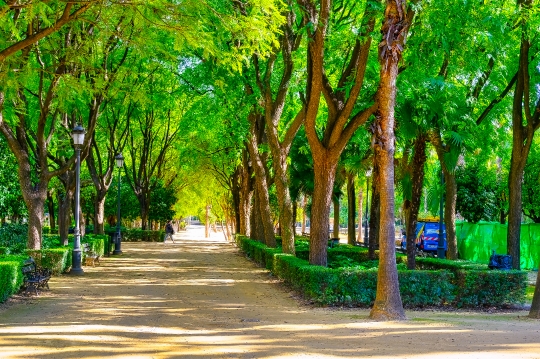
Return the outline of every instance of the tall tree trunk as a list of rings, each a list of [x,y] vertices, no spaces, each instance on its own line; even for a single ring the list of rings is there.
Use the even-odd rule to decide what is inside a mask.
[[[380,238],[379,234],[380,222],[380,174],[379,164],[378,161],[374,161],[374,165],[372,173],[372,183],[371,200],[371,204],[369,208],[370,214],[369,220],[368,243],[368,258],[372,260],[376,259],[375,251],[379,245]]]
[[[271,216],[271,212],[266,172],[265,166],[259,155],[257,141],[254,134],[254,130],[252,129],[251,135],[247,142],[247,145],[255,174],[255,185],[257,189],[256,193],[258,197],[259,213],[261,217],[264,233],[264,243],[269,247],[275,248],[277,244],[274,232],[274,228]]]
[[[333,232],[333,238],[339,238],[339,234],[340,225],[339,227],[340,217],[340,198],[334,195],[333,198],[334,215]]]
[[[236,229],[238,230],[240,226],[240,218],[241,196],[241,170],[242,172],[241,166],[237,166],[232,176],[232,186],[231,190],[232,194],[233,202],[235,225]],[[227,228],[229,228],[227,224],[226,224]]]
[[[363,243],[363,233],[362,228],[363,220],[363,189],[360,187],[358,191],[358,227],[357,242],[359,243]]]
[[[327,250],[329,234],[329,210],[332,202],[333,186],[335,179],[337,161],[333,163],[320,163],[323,161],[314,161],[314,168],[315,175],[314,180],[314,191],[312,199],[312,205],[310,233],[310,247],[309,260],[310,264],[325,266],[327,265]]]
[[[457,194],[457,184],[455,179],[454,168],[449,168],[445,160],[445,154],[451,150],[451,144],[443,144],[440,129],[435,129],[431,134],[430,139],[435,148],[440,163],[443,171],[445,182],[445,188],[446,192],[445,197],[445,202],[444,219],[446,230],[447,254],[447,259],[457,259],[457,243],[455,221],[455,217]]]
[[[289,189],[289,182],[287,172],[287,156],[281,157],[281,162],[278,166],[275,161],[277,154],[273,154],[274,161],[274,169],[275,171],[274,182],[276,186],[280,216],[279,216],[281,232],[283,253],[295,254],[294,237],[294,231],[293,227],[295,223],[293,213],[293,207]]]
[[[445,189],[446,190],[445,197],[444,219],[446,230],[447,251],[446,256],[447,259],[455,260],[458,259],[457,239],[456,228],[456,217],[457,185],[454,172],[444,171]]]
[[[378,320],[404,320],[405,316],[400,294],[395,252],[394,183],[394,162],[395,140],[394,128],[395,124],[394,113],[396,90],[396,82],[398,74],[398,66],[407,33],[410,20],[406,16],[406,4],[400,0],[388,0],[386,4],[385,18],[381,31],[383,40],[379,46],[379,60],[381,64],[379,88],[377,92],[377,98],[379,105],[379,114],[375,128],[374,148],[375,152],[375,160],[380,166],[380,235],[379,248],[380,248],[376,298],[369,317]]]
[[[307,216],[306,212],[307,206],[306,196],[304,195],[303,194],[301,206],[302,210],[302,223],[301,227],[302,233],[306,233],[306,228]]]
[[[73,192],[68,190],[62,197],[58,196],[58,223],[60,239],[64,246],[68,245],[68,237],[69,229],[71,222],[71,212],[73,201]]]
[[[356,208],[355,180],[356,174],[349,173],[347,177],[347,186],[348,208],[348,225],[347,223],[348,231],[348,244],[355,245],[356,235],[355,230]]]
[[[56,228],[55,216],[55,212],[54,199],[52,194],[50,190],[47,193],[47,206],[49,214],[49,226],[51,231],[54,231]]]
[[[94,203],[95,218],[94,225],[94,234],[104,234],[105,213],[105,197],[102,193],[97,193]]]
[[[424,177],[424,166],[427,159],[426,152],[426,144],[427,138],[425,134],[419,134],[415,140],[413,162],[412,167],[412,189],[410,203],[409,207],[406,213],[406,236],[407,258],[407,268],[412,270],[416,268],[415,260],[416,250],[415,236],[419,210],[421,201]]]
[[[263,243],[265,242],[265,235],[264,226],[262,222],[263,220],[263,216],[260,212],[260,208],[258,190],[256,186],[253,195],[253,203],[251,217],[251,238]]]
[[[512,115],[512,128],[513,132],[512,153],[508,183],[509,193],[509,206],[507,236],[507,253],[512,256],[512,269],[520,269],[520,240],[522,209],[522,190],[523,174],[535,132],[540,125],[540,101],[537,102],[535,110],[531,111],[530,107],[530,92],[534,92],[529,87],[530,81],[529,68],[530,60],[529,56],[530,42],[525,15],[521,23],[522,29],[519,62],[518,76],[514,92]],[[516,0],[521,11],[526,12],[530,11],[532,0]]]
[[[295,199],[295,201],[293,201],[293,206],[292,210],[293,216],[293,236],[296,236],[297,234],[296,230],[297,224],[296,218],[297,218],[298,203]]]
[[[249,165],[247,149],[244,149],[242,157],[241,176],[240,206],[240,214],[239,233],[245,235],[249,237],[251,233],[250,217],[253,194],[253,184],[251,176],[252,171],[250,165]]]

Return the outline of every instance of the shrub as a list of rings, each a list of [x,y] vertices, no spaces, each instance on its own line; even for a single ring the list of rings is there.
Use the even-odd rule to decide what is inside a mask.
[[[18,292],[21,287],[23,283],[23,275],[21,270],[23,261],[25,260],[25,256],[17,256],[12,255],[8,256],[0,256],[0,303],[3,302],[12,295]]]
[[[56,248],[37,250],[26,250],[26,252],[29,256],[33,257],[37,265],[46,268],[50,269],[54,275],[58,275],[62,273],[67,271],[72,265],[72,247],[62,247],[60,248]]]
[[[456,303],[457,307],[498,306],[505,306],[518,303],[523,304],[525,300],[525,294],[527,286],[527,272],[514,270],[509,271],[491,270],[461,270],[457,272],[457,285],[460,289],[457,294]]]
[[[502,271],[476,270],[487,266],[464,261],[453,261],[430,258],[417,258],[417,262],[423,270],[406,271],[406,256],[397,256],[399,282],[402,301],[405,307],[416,307],[450,305],[461,306],[502,306],[515,303],[523,303],[526,286],[526,273],[519,271]],[[264,244],[251,240],[244,236],[236,236],[236,243],[249,257],[271,270],[274,274],[307,297],[320,305],[342,305],[369,306],[373,305],[376,293],[378,260],[364,260],[354,267],[336,269],[309,265],[307,260],[287,254],[279,253],[279,249],[269,249]],[[342,246],[327,250],[334,261],[352,263],[351,258],[367,258],[366,249],[357,250],[353,247]]]
[[[127,242],[137,242],[141,241],[150,242],[159,242],[164,240],[164,231],[140,230],[142,229],[126,229],[121,232],[122,236],[122,241]]]
[[[0,246],[8,247],[11,254],[23,254],[27,246],[27,235],[28,229],[27,225],[23,224],[5,224],[0,227]]]

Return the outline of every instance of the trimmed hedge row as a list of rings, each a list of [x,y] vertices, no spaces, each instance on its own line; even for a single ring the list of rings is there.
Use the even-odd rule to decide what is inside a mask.
[[[0,303],[2,303],[8,298],[19,291],[23,283],[23,275],[21,270],[23,263],[26,258],[25,256],[8,255],[0,257]]]
[[[122,242],[138,242],[142,241],[147,242],[161,242],[164,240],[164,236],[165,232],[160,230],[160,231],[147,230],[135,229],[124,229],[122,232]]]
[[[26,255],[33,257],[37,265],[46,268],[50,269],[54,275],[58,275],[65,272],[71,268],[72,264],[72,247],[62,247],[60,248],[54,248],[38,250],[26,250]]]
[[[494,271],[483,269],[477,270],[482,266],[469,262],[459,262],[426,258],[418,258],[419,270],[398,270],[401,297],[405,307],[415,307],[449,305],[460,307],[493,306],[502,306],[524,302],[526,283],[526,273],[521,271]],[[375,300],[377,277],[377,269],[361,270],[346,268],[333,269],[319,266],[312,266],[304,259],[281,253],[280,249],[268,248],[263,244],[243,236],[236,236],[236,243],[250,258],[268,269],[306,297],[321,305],[372,306]],[[328,250],[329,259],[336,256],[346,256],[360,263],[367,260],[367,249],[348,246],[339,246]],[[406,256],[397,256],[397,263],[405,261]]]
[[[455,285],[461,289],[457,292],[455,302],[457,307],[494,306],[500,306],[510,304],[524,303],[525,298],[525,294],[527,286],[527,275],[526,271],[513,270],[491,270],[485,265],[462,260],[451,261],[453,260],[429,258],[417,258],[416,263],[419,268],[431,270],[447,269],[453,272],[455,276]]]

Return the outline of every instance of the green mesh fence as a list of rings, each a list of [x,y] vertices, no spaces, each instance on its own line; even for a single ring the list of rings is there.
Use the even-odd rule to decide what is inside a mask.
[[[457,222],[456,226],[458,249],[461,258],[487,264],[492,253],[494,251],[498,254],[506,254],[507,247],[506,243],[507,229],[507,225],[503,225],[498,223],[485,222],[481,222],[474,224],[463,222]],[[520,263],[522,269],[538,269],[540,261],[540,224],[525,224],[521,226],[521,236],[520,243],[521,256]]]

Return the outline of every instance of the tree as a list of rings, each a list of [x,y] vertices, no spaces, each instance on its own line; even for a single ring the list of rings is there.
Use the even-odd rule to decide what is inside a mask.
[[[519,28],[521,33],[518,68],[513,100],[512,113],[512,129],[513,133],[512,152],[509,177],[509,208],[507,242],[507,252],[513,259],[512,267],[520,270],[520,239],[522,204],[522,181],[524,170],[533,140],[534,135],[540,126],[540,100],[536,98],[536,104],[534,98],[537,93],[534,78],[538,78],[537,71],[533,70],[537,65],[537,61],[531,60],[535,50],[531,52],[534,36],[538,36],[534,29],[538,27],[533,21],[533,14],[538,12],[538,3],[531,0],[517,0],[519,11]],[[531,70],[535,75],[531,77]]]
[[[305,130],[313,158],[314,170],[314,189],[312,201],[311,226],[310,264],[327,266],[327,245],[329,222],[329,212],[332,199],[332,192],[339,158],[347,143],[354,133],[377,109],[377,105],[369,94],[362,99],[360,107],[357,104],[363,85],[372,40],[371,33],[374,28],[377,10],[377,4],[371,2],[351,4],[340,8],[338,3],[335,12],[332,12],[332,1],[323,0],[318,4],[312,1],[298,0],[310,25],[307,29],[308,42],[307,51],[307,73],[305,113]],[[336,31],[341,29],[345,42],[346,62],[335,66],[342,69],[341,73],[330,75],[333,71],[325,70],[325,51],[328,52],[330,28]],[[319,116],[321,105],[321,95],[327,105],[325,127],[322,131],[318,131]],[[353,29],[342,25],[351,23],[360,23]],[[352,48],[348,47],[351,34],[354,38]],[[342,58],[333,61],[341,62]]]
[[[374,133],[374,146],[375,160],[379,165],[381,183],[380,190],[380,202],[379,247],[380,251],[376,298],[369,318],[380,320],[404,320],[405,316],[399,290],[399,285],[395,258],[394,197],[394,152],[395,148],[394,119],[394,114],[396,91],[396,83],[398,75],[398,67],[407,35],[414,13],[410,8],[407,12],[406,2],[399,0],[388,0],[386,6],[384,21],[381,29],[382,39],[379,48],[380,75],[381,79],[377,95],[378,108],[376,125]]]

